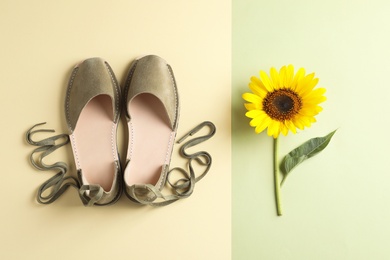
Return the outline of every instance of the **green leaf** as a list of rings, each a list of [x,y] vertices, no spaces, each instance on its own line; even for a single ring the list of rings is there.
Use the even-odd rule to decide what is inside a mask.
[[[284,178],[286,178],[289,172],[302,162],[306,160],[322,151],[328,145],[336,130],[323,137],[312,138],[293,150],[285,156],[282,162],[281,167],[282,173],[284,174]]]

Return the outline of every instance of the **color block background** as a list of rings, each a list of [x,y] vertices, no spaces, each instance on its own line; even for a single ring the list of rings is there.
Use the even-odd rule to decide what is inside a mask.
[[[387,97],[390,93],[387,76],[390,72],[389,2],[384,0],[330,1],[265,1],[251,0],[177,1],[68,1],[64,3],[44,0],[36,2],[2,0],[0,4],[1,74],[0,116],[3,120],[1,134],[2,150],[1,154],[2,170],[0,194],[3,200],[0,216],[1,259],[76,259],[90,257],[95,259],[118,258],[151,259],[288,259],[389,259],[390,201],[387,159],[390,142],[386,136],[390,123]],[[84,208],[73,189],[55,203],[47,207],[35,203],[36,188],[53,174],[35,171],[28,163],[28,157],[33,148],[24,141],[24,133],[34,123],[45,121],[58,132],[64,131],[63,102],[66,85],[72,67],[85,58],[100,56],[106,59],[113,68],[119,81],[123,81],[132,58],[149,53],[161,55],[172,65],[178,82],[182,105],[178,137],[203,120],[211,120],[217,125],[217,135],[201,147],[213,154],[214,164],[209,175],[196,186],[194,195],[185,201],[160,209],[133,206],[125,197],[110,208]],[[337,128],[337,134],[324,152],[294,170],[282,190],[284,217],[276,217],[274,202],[272,171],[272,140],[265,134],[256,135],[244,115],[242,93],[246,91],[250,76],[274,66],[278,68],[290,63],[317,74],[328,98],[316,124],[299,134],[280,138],[280,155],[284,154],[311,137],[322,136]],[[66,160],[74,168],[70,146],[50,156],[47,161]],[[171,165],[185,166],[185,161],[178,156],[176,147]]]
[[[0,82],[2,92],[0,99],[2,162],[0,195],[2,199],[0,215],[0,259],[230,259],[231,229],[230,117],[231,47],[231,5],[229,1],[181,1],[177,0],[157,1],[104,1],[98,0],[42,1],[0,0],[1,64]],[[215,137],[190,151],[207,150],[213,157],[213,166],[208,175],[196,184],[194,194],[189,198],[164,208],[137,207],[124,197],[115,205],[108,207],[84,208],[75,190],[71,189],[55,203],[46,206],[37,204],[35,200],[37,187],[55,173],[35,171],[27,160],[33,148],[24,141],[25,131],[35,123],[47,121],[47,127],[63,133],[65,129],[63,107],[65,89],[73,66],[84,59],[96,56],[102,57],[108,61],[120,82],[124,80],[132,60],[144,54],[157,54],[167,60],[173,68],[178,85],[181,102],[181,115],[178,133],[178,138],[204,120],[215,122],[218,131]],[[70,145],[47,157],[46,163],[62,160],[70,164],[70,173],[75,171]],[[175,146],[171,166],[186,167],[186,161],[177,154],[179,146]],[[118,140],[123,156],[125,144]],[[123,136],[124,132],[121,127],[118,135]]]
[[[388,129],[390,125],[389,106],[390,84],[386,81],[390,71],[390,36],[389,32],[390,16],[390,3],[386,1],[289,1],[285,0],[277,1],[233,0],[233,68],[232,91],[233,166],[232,170],[233,192],[232,237],[233,259],[302,260],[317,260],[338,259],[342,260],[389,259],[390,223],[390,202],[388,161],[390,142],[388,138]],[[249,78],[262,70],[268,71],[273,65],[277,68],[288,64],[306,68],[307,72],[315,72],[320,79],[319,86],[327,88],[327,101],[323,104],[324,110],[317,117],[318,122],[299,134],[282,137],[280,141],[280,156],[284,155],[309,138],[325,135],[333,130],[338,129],[329,146],[320,154],[294,169],[282,189],[284,217],[276,217],[273,187],[272,158],[272,139],[264,133],[256,135],[244,115],[242,93],[248,91]]]

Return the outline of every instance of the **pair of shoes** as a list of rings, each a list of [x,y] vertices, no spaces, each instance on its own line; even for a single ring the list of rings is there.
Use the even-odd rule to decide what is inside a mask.
[[[107,205],[115,203],[120,197],[124,189],[127,196],[133,200],[139,202],[143,201],[147,202],[155,199],[155,190],[161,190],[166,182],[174,142],[178,125],[179,111],[179,102],[176,84],[171,67],[161,57],[150,55],[135,60],[130,68],[125,85],[123,96],[113,71],[108,63],[100,58],[93,58],[85,60],[74,68],[70,78],[65,101],[65,114],[80,187],[79,192],[81,198],[85,205]],[[117,145],[117,128],[119,123],[122,107],[124,108],[128,129],[128,144],[126,166],[122,174]]]
[[[121,94],[121,89],[109,64],[100,58],[87,59],[73,69],[68,86],[65,101],[65,116],[69,134],[60,134],[37,141],[32,138],[35,133],[54,132],[54,130],[46,129],[35,130],[36,127],[45,123],[36,124],[26,132],[26,141],[37,148],[30,154],[30,161],[35,168],[42,171],[57,170],[56,174],[42,184],[38,190],[37,201],[43,204],[50,204],[58,198],[70,187],[76,188],[84,205],[89,206],[95,205],[100,206],[114,204],[124,192],[129,199],[140,204],[156,206],[164,206],[190,196],[193,192],[195,183],[204,177],[211,167],[212,160],[211,155],[204,151],[188,153],[187,149],[206,141],[216,133],[215,125],[208,121],[201,123],[178,140],[177,144],[183,142],[188,136],[192,136],[205,127],[209,128],[209,133],[191,139],[182,144],[179,150],[182,157],[188,159],[188,171],[178,167],[168,169],[178,126],[179,110],[179,101],[175,79],[171,68],[161,57],[150,55],[138,59],[133,62],[125,82],[124,95]],[[57,162],[53,164],[44,164],[43,159],[59,148],[71,142],[78,177],[66,176],[68,168],[66,162]],[[117,130],[121,115],[122,107],[127,121],[128,137],[126,164],[123,172],[117,146]],[[201,174],[195,174],[193,162],[204,169]],[[168,187],[172,193],[168,195],[162,193],[163,187]]]

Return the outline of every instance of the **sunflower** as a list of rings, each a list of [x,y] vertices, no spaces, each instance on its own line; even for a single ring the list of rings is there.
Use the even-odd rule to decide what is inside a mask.
[[[320,88],[314,89],[319,80],[314,73],[305,75],[305,68],[300,68],[294,76],[294,65],[288,65],[281,68],[278,72],[275,68],[271,68],[269,77],[264,71],[260,71],[260,78],[255,77],[251,77],[249,87],[253,93],[245,93],[241,96],[246,101],[245,106],[248,111],[244,114],[249,118],[251,118],[250,125],[255,128],[255,132],[259,133],[268,128],[267,134],[276,138],[281,134],[287,135],[289,131],[295,134],[298,129],[302,130],[306,127],[310,127],[312,123],[316,122],[315,116],[323,109],[318,105],[326,100],[325,93],[325,88]]]

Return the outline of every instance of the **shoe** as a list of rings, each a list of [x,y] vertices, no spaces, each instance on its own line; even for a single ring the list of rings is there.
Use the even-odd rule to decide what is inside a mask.
[[[92,58],[84,61],[73,69],[67,90],[65,104],[65,114],[78,177],[80,184],[79,194],[85,206],[97,205],[108,205],[116,202],[122,194],[122,179],[119,158],[116,141],[117,131],[121,108],[121,102],[120,89],[114,74],[111,68],[107,62],[100,58]]]
[[[133,201],[143,204],[152,204],[161,195],[161,191],[166,183],[174,142],[178,125],[179,111],[179,98],[176,84],[172,69],[162,58],[154,55],[148,55],[134,61],[129,71],[125,86],[125,93],[124,97],[125,113],[128,129],[128,146],[126,162],[124,173],[125,194]]]

